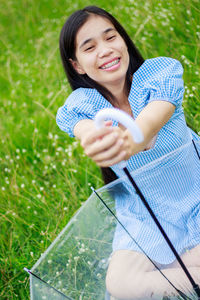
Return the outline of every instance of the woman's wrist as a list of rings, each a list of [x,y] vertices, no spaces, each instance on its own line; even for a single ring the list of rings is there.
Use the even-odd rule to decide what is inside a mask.
[[[124,146],[126,153],[127,151],[126,159],[128,159],[132,156],[136,154],[145,149],[145,145],[144,142],[140,143],[136,143],[133,138],[132,135],[128,129],[127,128],[124,132]]]

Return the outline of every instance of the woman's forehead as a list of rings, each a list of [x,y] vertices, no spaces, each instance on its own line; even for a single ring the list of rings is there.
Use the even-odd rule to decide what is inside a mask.
[[[111,21],[104,17],[99,16],[95,15],[93,15],[89,17],[89,18],[78,31],[76,37],[76,44],[79,48],[85,40],[91,39],[95,39],[111,30],[115,30],[115,28]]]

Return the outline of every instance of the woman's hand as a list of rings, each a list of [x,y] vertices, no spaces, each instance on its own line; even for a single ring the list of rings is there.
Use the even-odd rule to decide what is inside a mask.
[[[101,129],[91,128],[81,139],[81,144],[85,151],[86,155],[95,161],[99,166],[104,167],[108,167],[118,163],[124,159],[126,155],[126,151],[123,147],[124,142],[123,135],[123,130],[116,128],[111,127],[112,122],[106,122],[106,126]]]
[[[100,129],[96,129],[94,121],[90,120],[81,120],[76,126],[74,131],[75,135],[79,138],[86,154],[88,156],[97,163],[100,167],[108,167],[118,163],[123,160],[129,159],[132,155],[137,153],[142,150],[141,145],[134,142],[133,138],[129,131],[124,129],[121,127],[112,127],[112,121],[105,122],[105,127]]]

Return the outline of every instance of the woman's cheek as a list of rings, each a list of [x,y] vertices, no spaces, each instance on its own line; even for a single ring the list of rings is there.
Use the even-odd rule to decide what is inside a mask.
[[[96,68],[97,68],[95,59],[91,54],[91,56],[86,59],[88,60],[85,60],[85,68],[88,72],[89,73],[93,74],[96,70]]]

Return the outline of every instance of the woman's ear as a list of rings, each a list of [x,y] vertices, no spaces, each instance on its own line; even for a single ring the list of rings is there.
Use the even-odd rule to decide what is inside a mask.
[[[85,72],[77,61],[73,60],[70,58],[69,60],[73,67],[76,71],[78,73],[82,75],[86,73]]]

